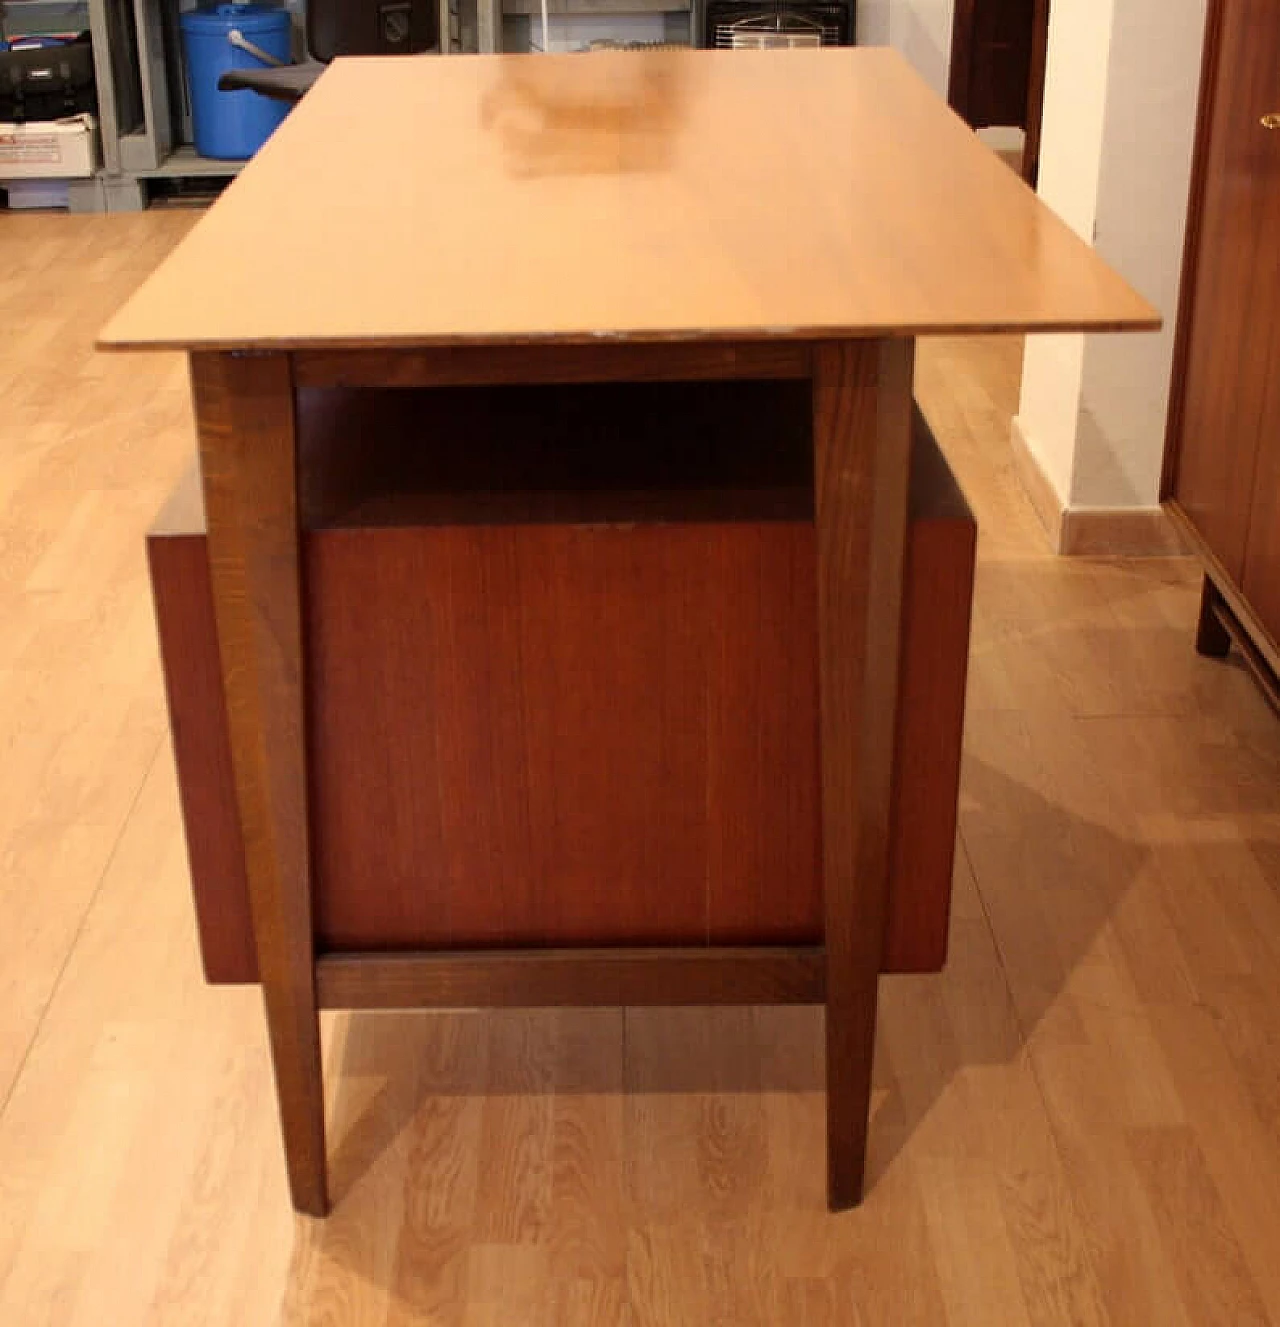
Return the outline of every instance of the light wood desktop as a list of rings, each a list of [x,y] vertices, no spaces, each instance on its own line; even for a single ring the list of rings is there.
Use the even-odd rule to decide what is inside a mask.
[[[338,61],[225,195],[102,334],[105,349],[181,349],[190,353],[213,592],[260,979],[264,987],[293,1201],[306,1213],[328,1210],[317,1008],[562,1003],[826,1002],[829,1193],[834,1208],[860,1196],[876,1005],[884,935],[915,337],[922,333],[1155,328],[1157,314],[1082,243],[888,51],[854,50],[774,53],[628,52],[559,57]],[[311,912],[296,399],[305,388],[698,380],[799,379],[811,381],[820,735],[823,944],[814,946],[567,949],[468,953],[316,953]]]

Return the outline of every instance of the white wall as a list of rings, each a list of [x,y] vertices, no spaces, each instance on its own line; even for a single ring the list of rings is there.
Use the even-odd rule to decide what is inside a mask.
[[[1039,195],[1087,242],[1092,242],[1097,209],[1106,114],[1113,0],[1097,0],[1087,3],[1051,3],[1042,131]],[[1084,374],[1085,338],[1080,336],[1028,337],[1024,359],[1019,428],[1038,462],[1065,506],[1073,478],[1079,403]]]
[[[1077,507],[1143,506],[1156,504],[1163,453],[1204,30],[1206,0],[1116,0],[1108,84],[1107,126],[1101,167],[1095,233],[1097,250],[1161,309],[1165,324],[1159,334],[1086,339],[1079,438],[1070,505]]]
[[[862,0],[858,7],[858,43],[864,45],[889,45],[900,51],[942,97],[946,98],[949,76],[954,0]]]
[[[1040,196],[1162,310],[1163,331],[1149,335],[1029,338],[1018,427],[1064,507],[1154,507],[1162,455],[1206,0],[1052,0],[1041,153]],[[902,52],[941,96],[948,86],[954,0],[860,0],[858,19],[860,43],[891,45]]]
[[[1040,195],[1161,310],[1165,329],[1150,335],[1028,338],[1018,429],[1066,508],[1150,507],[1157,505],[1205,14],[1205,0],[1059,0],[1052,8],[1041,160]]]

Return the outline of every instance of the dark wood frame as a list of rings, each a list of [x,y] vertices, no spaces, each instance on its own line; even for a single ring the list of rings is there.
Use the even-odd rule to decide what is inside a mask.
[[[968,72],[972,63],[973,37],[973,24],[975,0],[955,0],[953,12],[950,60],[948,76],[948,103],[956,113],[968,122],[970,112]]]
[[[1212,102],[1220,55],[1224,0],[1209,0],[1197,110],[1197,115],[1180,281],[1178,309],[1166,430],[1166,442],[1160,482],[1160,499],[1167,504],[1176,504],[1173,494],[1176,483],[1183,424],[1184,400],[1181,385],[1186,379],[1189,362],[1191,326],[1198,274],[1197,261],[1203,217],[1204,191],[1212,129]]]
[[[1033,189],[1038,184],[1050,22],[1050,0],[1034,0],[1035,12],[1033,19],[1032,45],[1028,87],[1027,120],[1021,170],[1022,176]]]
[[[1034,188],[1038,176],[1048,44],[1050,0],[1032,0],[1034,7],[1026,109],[1025,139],[1021,165],[1022,177]],[[967,122],[971,123],[969,76],[973,55],[973,22],[977,0],[956,0],[953,16],[948,92],[948,104]]]
[[[856,1204],[862,1193],[877,999],[889,874],[888,847],[912,420],[913,339],[831,341],[804,347],[649,345],[641,347],[529,347],[498,351],[200,352],[190,360],[206,509],[211,578],[258,963],[272,1051],[291,1194],[296,1209],[319,1217],[329,1210],[318,1009],[481,1005],[825,1002],[829,1202],[836,1209]],[[822,948],[572,950],[434,954],[317,954],[312,930],[310,880],[295,392],[298,382],[565,381],[741,376],[810,374],[813,382],[825,935]]]

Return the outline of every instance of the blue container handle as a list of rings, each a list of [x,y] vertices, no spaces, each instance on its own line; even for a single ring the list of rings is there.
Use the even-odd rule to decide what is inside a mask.
[[[252,56],[268,67],[286,67],[286,62],[272,55],[244,36],[240,29],[232,27],[226,34],[228,43],[234,47]]]

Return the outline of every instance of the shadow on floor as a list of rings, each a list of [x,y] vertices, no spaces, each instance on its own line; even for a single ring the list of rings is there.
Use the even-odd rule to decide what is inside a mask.
[[[705,1140],[688,1138],[689,1123],[723,1121],[724,1174],[740,1164],[755,1184],[761,1171],[752,1152],[776,1145],[784,1126],[800,1131],[801,1174],[772,1173],[770,1199],[783,1208],[821,1207],[823,1051],[821,1010],[716,1008],[362,1014],[350,1016],[330,1055],[330,1169],[335,1215],[301,1239],[294,1260],[331,1259],[351,1273],[386,1285],[417,1312],[427,1283],[388,1276],[385,1248],[356,1233],[382,1220],[388,1207],[429,1232],[452,1231],[451,1240],[412,1255],[452,1266],[472,1241],[520,1243],[524,1208],[506,1168],[528,1162],[535,1186],[551,1188],[549,1136],[556,1099],[578,1098],[577,1117],[617,1123],[623,1155],[601,1162],[600,1185],[617,1187],[617,1203],[642,1221],[658,1175],[692,1169],[688,1193],[704,1184]],[[1173,898],[1200,868],[1194,845],[1161,845],[1144,826],[1152,816],[1247,814],[1273,809],[1280,745],[1232,688],[1248,685],[1233,669],[1185,675],[1176,685],[1208,686],[1224,717],[1210,733],[1185,735],[1186,712],[1047,716],[1042,723],[1021,710],[972,712],[964,771],[951,954],[943,975],[889,978],[882,982],[869,1174],[873,1191],[958,1075],[975,1068],[1013,1064],[1046,1020],[1071,1008],[1063,993],[1091,997],[1091,982],[1111,980],[1107,927],[1125,928],[1125,903],[1137,885],[1168,897],[1169,924],[1190,931],[1198,921]],[[1053,645],[1035,624],[1019,638],[999,641],[1003,664],[1036,688]],[[1148,956],[1140,980],[1185,996],[1191,989],[1174,947],[1165,971],[1161,955]],[[1280,894],[1280,846],[1240,836],[1239,847]],[[1149,654],[1190,646],[1179,626],[1150,624],[1140,642]],[[476,1216],[488,1169],[496,1167],[491,1210]],[[1091,643],[1119,657],[1125,648],[1091,625]],[[646,1116],[666,1121],[654,1134],[633,1133]],[[1241,705],[1249,732],[1232,730]]]

